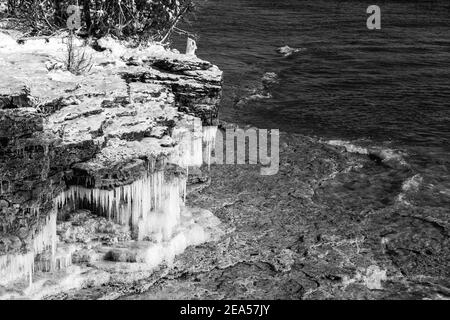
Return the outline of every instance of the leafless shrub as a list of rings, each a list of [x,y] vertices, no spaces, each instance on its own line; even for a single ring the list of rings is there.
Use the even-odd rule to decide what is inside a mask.
[[[51,34],[58,30],[66,28],[66,23],[68,18],[67,9],[69,5],[78,5],[83,8],[81,17],[83,33],[92,36],[99,37],[109,34],[119,38],[130,38],[142,41],[152,40],[157,41],[165,40],[171,33],[174,27],[185,15],[193,10],[197,1],[203,2],[205,0],[76,0],[8,0],[8,10],[10,14],[22,20],[32,30],[31,35]]]

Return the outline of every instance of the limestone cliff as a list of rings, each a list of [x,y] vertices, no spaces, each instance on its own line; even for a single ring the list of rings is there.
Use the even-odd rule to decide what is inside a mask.
[[[0,35],[0,285],[32,273],[37,266],[34,262],[43,251],[56,251],[56,219],[64,220],[70,210],[87,209],[119,225],[129,227],[131,236],[135,240],[149,239],[160,241],[171,237],[180,221],[184,195],[186,191],[187,167],[202,165],[202,146],[213,142],[202,138],[214,136],[203,132],[214,130],[221,94],[222,72],[212,64],[194,57],[187,57],[155,45],[145,49],[129,49],[110,39],[102,40],[92,46],[84,46],[79,40],[75,43],[79,60],[83,55],[90,66],[77,75],[66,71],[67,45],[64,38],[28,40],[20,45],[6,33]],[[50,265],[62,265],[54,255],[50,254]]]

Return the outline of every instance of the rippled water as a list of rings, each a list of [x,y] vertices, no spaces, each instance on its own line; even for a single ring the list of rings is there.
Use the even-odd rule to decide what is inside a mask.
[[[255,125],[264,128],[278,128],[284,131],[300,133],[325,139],[347,140],[357,145],[382,147],[402,151],[413,172],[424,177],[422,183],[430,188],[422,191],[423,197],[429,190],[428,203],[447,205],[450,192],[450,2],[443,0],[419,1],[376,1],[381,8],[382,30],[368,31],[366,24],[368,4],[362,1],[286,0],[210,0],[201,9],[196,20],[182,27],[200,34],[198,55],[219,65],[225,73],[225,95],[221,113],[222,120]],[[245,105],[235,106],[237,100],[260,85],[261,78],[265,72],[276,72],[281,80],[270,88],[272,98],[247,101]],[[275,50],[284,45],[304,50],[285,58]]]

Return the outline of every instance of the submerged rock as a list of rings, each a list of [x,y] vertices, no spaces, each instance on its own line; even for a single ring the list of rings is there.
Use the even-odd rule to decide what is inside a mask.
[[[286,45],[286,46],[281,47],[277,49],[277,52],[283,55],[285,56],[283,57],[288,57],[294,54],[305,50],[306,49],[300,48],[292,48]]]
[[[261,77],[261,81],[257,84],[251,89],[242,97],[238,98],[236,104],[235,102],[235,107],[241,108],[251,101],[263,100],[272,98],[271,90],[273,86],[279,83],[279,77],[277,73],[271,72],[267,72]]]

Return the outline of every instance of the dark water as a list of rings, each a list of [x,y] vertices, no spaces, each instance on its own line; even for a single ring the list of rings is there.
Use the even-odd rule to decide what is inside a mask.
[[[193,23],[183,27],[200,34],[198,55],[220,66],[225,74],[225,95],[221,113],[222,120],[254,125],[263,128],[277,128],[283,131],[299,133],[322,138],[345,140],[357,145],[376,146],[402,151],[406,160],[434,191],[432,202],[438,203],[450,197],[450,1],[443,0],[427,1],[382,1],[266,0],[210,0],[201,9]],[[235,102],[260,84],[262,75],[267,72],[274,72],[279,75],[280,82],[269,89],[273,98],[248,101],[244,106],[235,107]],[[375,3],[381,7],[382,30],[369,31],[366,26],[367,7]],[[275,50],[284,45],[305,50],[285,58]]]

